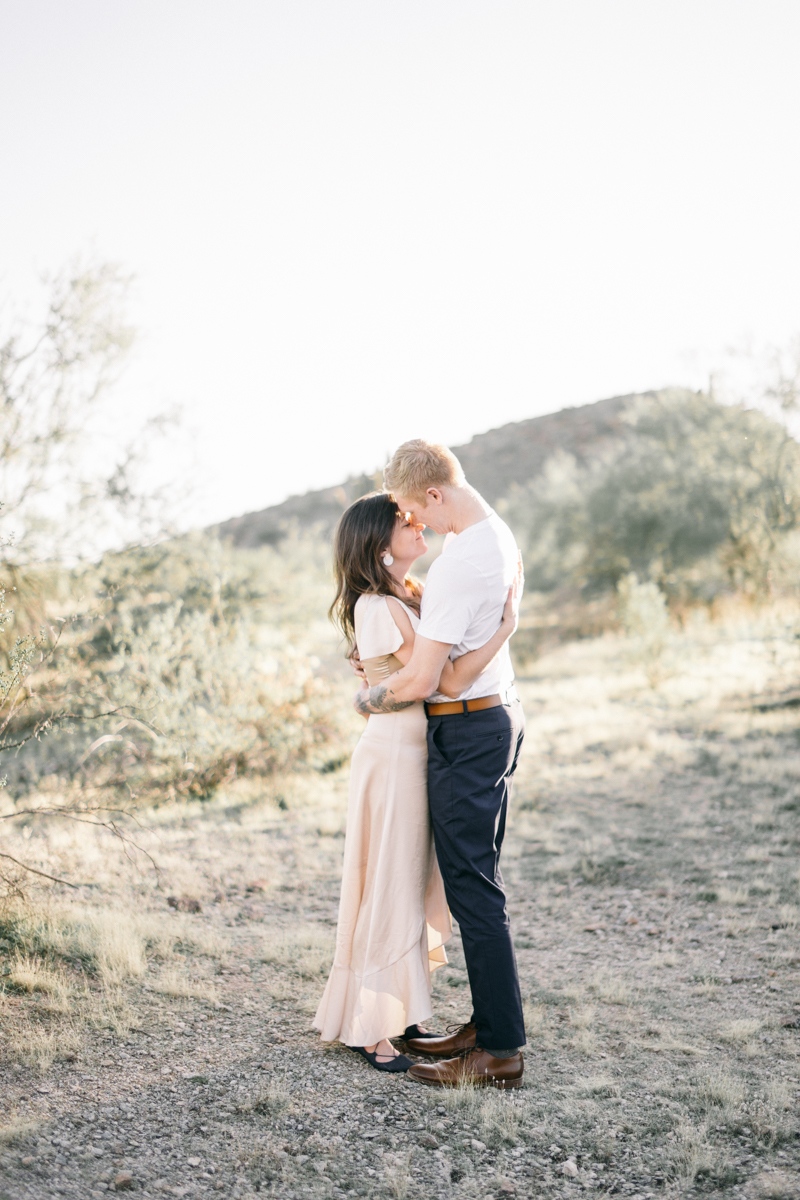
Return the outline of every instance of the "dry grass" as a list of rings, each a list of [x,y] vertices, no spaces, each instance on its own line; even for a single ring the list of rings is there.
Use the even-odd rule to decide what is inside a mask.
[[[12,961],[7,979],[14,988],[27,993],[39,993],[58,998],[64,997],[68,991],[68,986],[63,976],[44,965],[40,960],[30,956],[20,956]]]
[[[750,898],[748,890],[742,887],[732,888],[724,885],[719,888],[718,895],[719,903],[724,904],[738,906],[743,906],[747,904]]]
[[[411,1164],[413,1156],[413,1150],[405,1153],[385,1156],[384,1169],[384,1182],[391,1195],[397,1200],[404,1200],[408,1196],[411,1183]]]
[[[473,1117],[479,1112],[483,1089],[477,1088],[466,1079],[462,1079],[453,1087],[442,1090],[442,1102],[445,1109],[448,1113],[458,1114],[463,1117]]]
[[[219,990],[210,980],[199,980],[191,979],[185,972],[175,968],[168,968],[163,970],[157,979],[150,984],[152,990],[158,993],[175,998],[191,998],[213,1003],[219,1000]]]
[[[697,1093],[700,1100],[709,1108],[717,1107],[727,1111],[738,1107],[743,1103],[745,1096],[745,1087],[741,1080],[724,1072],[714,1072],[707,1075],[699,1076],[697,1084]]]
[[[575,1028],[579,1030],[587,1030],[593,1025],[596,1015],[596,1011],[594,1007],[589,1006],[576,1009],[570,1008],[568,1012],[568,1019],[570,1024]]]
[[[547,1021],[545,1005],[525,1001],[523,1008],[524,1021],[529,1044],[541,1040],[545,1032]]]
[[[701,980],[693,990],[695,995],[704,997],[707,999],[712,999],[718,997],[720,990],[719,981],[714,977],[706,977]]]
[[[519,1142],[520,1115],[513,1098],[509,1093],[485,1089],[480,1099],[479,1119],[481,1129],[488,1140],[514,1146]]]
[[[762,1027],[762,1022],[754,1018],[739,1018],[728,1021],[720,1031],[720,1037],[726,1041],[737,1044],[748,1044],[758,1033]]]
[[[624,979],[611,975],[605,972],[600,972],[593,979],[589,985],[590,990],[602,1001],[608,1004],[619,1005],[630,1005],[634,999],[634,992]]]
[[[41,1074],[45,1074],[56,1060],[74,1058],[82,1043],[81,1033],[71,1024],[48,1028],[35,1024],[30,1024],[18,1032],[13,1044],[12,1056],[19,1063]]]
[[[4,1117],[0,1127],[0,1146],[11,1146],[24,1141],[36,1134],[40,1127],[40,1122],[20,1115],[15,1110]]]
[[[800,1196],[800,1185],[797,1176],[783,1170],[761,1173],[754,1181],[749,1194],[756,1200],[798,1200]]]
[[[670,1151],[667,1171],[683,1188],[689,1188],[700,1175],[713,1178],[725,1174],[724,1156],[708,1142],[708,1129],[705,1123],[693,1124],[681,1123],[674,1129],[675,1139]]]
[[[85,904],[63,904],[39,910],[18,904],[7,906],[0,916],[0,927],[21,953],[83,964],[84,968],[94,973],[108,986],[142,976],[147,968],[147,950],[161,956],[170,954],[178,937],[152,916],[138,917],[121,909],[89,907]]]
[[[92,1028],[107,1030],[120,1037],[127,1035],[131,1030],[140,1026],[141,1019],[133,998],[120,988],[105,989],[99,992],[86,988],[84,992],[81,1006],[76,1011],[76,1016]]]
[[[290,969],[295,974],[308,979],[316,979],[329,970],[333,958],[334,946],[334,939],[330,931],[311,926],[296,930],[286,931],[263,947],[260,957],[263,962]]]
[[[619,1096],[621,1092],[619,1081],[606,1074],[598,1074],[587,1078],[579,1083],[579,1087],[585,1095],[596,1097],[610,1098]]]

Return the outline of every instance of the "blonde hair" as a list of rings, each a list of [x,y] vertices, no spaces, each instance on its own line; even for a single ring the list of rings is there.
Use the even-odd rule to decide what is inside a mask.
[[[459,461],[446,446],[421,439],[415,439],[403,443],[395,452],[384,470],[384,484],[389,491],[414,500],[423,501],[428,487],[459,487],[464,485],[465,477]]]

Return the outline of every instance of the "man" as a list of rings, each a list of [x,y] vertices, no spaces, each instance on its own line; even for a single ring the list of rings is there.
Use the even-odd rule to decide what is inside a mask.
[[[429,570],[413,654],[408,664],[383,684],[360,690],[355,705],[362,714],[394,712],[425,698],[428,721],[428,793],[436,849],[450,909],[459,923],[473,1000],[473,1018],[449,1037],[409,1040],[409,1049],[443,1061],[413,1066],[408,1073],[419,1082],[449,1087],[465,1079],[508,1089],[522,1086],[525,1035],[519,986],[499,859],[505,828],[509,790],[524,736],[524,718],[514,687],[508,644],[457,702],[434,692],[444,663],[484,644],[498,627],[507,595],[518,571],[519,554],[511,531],[476,491],[467,484],[458,460],[446,447],[416,439],[405,443],[395,453],[385,471],[385,485],[394,495],[401,510],[439,534],[456,534]]]

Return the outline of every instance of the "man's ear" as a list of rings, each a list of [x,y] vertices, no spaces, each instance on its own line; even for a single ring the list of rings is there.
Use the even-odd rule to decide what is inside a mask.
[[[431,487],[426,490],[426,504],[429,503],[441,505],[444,501],[444,497],[441,491],[437,488]]]

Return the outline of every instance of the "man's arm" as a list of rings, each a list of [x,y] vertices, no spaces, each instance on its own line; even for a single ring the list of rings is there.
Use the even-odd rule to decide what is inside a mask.
[[[355,709],[363,715],[391,713],[405,708],[425,698],[436,690],[442,670],[452,648],[452,644],[434,641],[417,635],[412,656],[407,665],[383,683],[370,687],[363,687],[358,693],[354,702]]]

